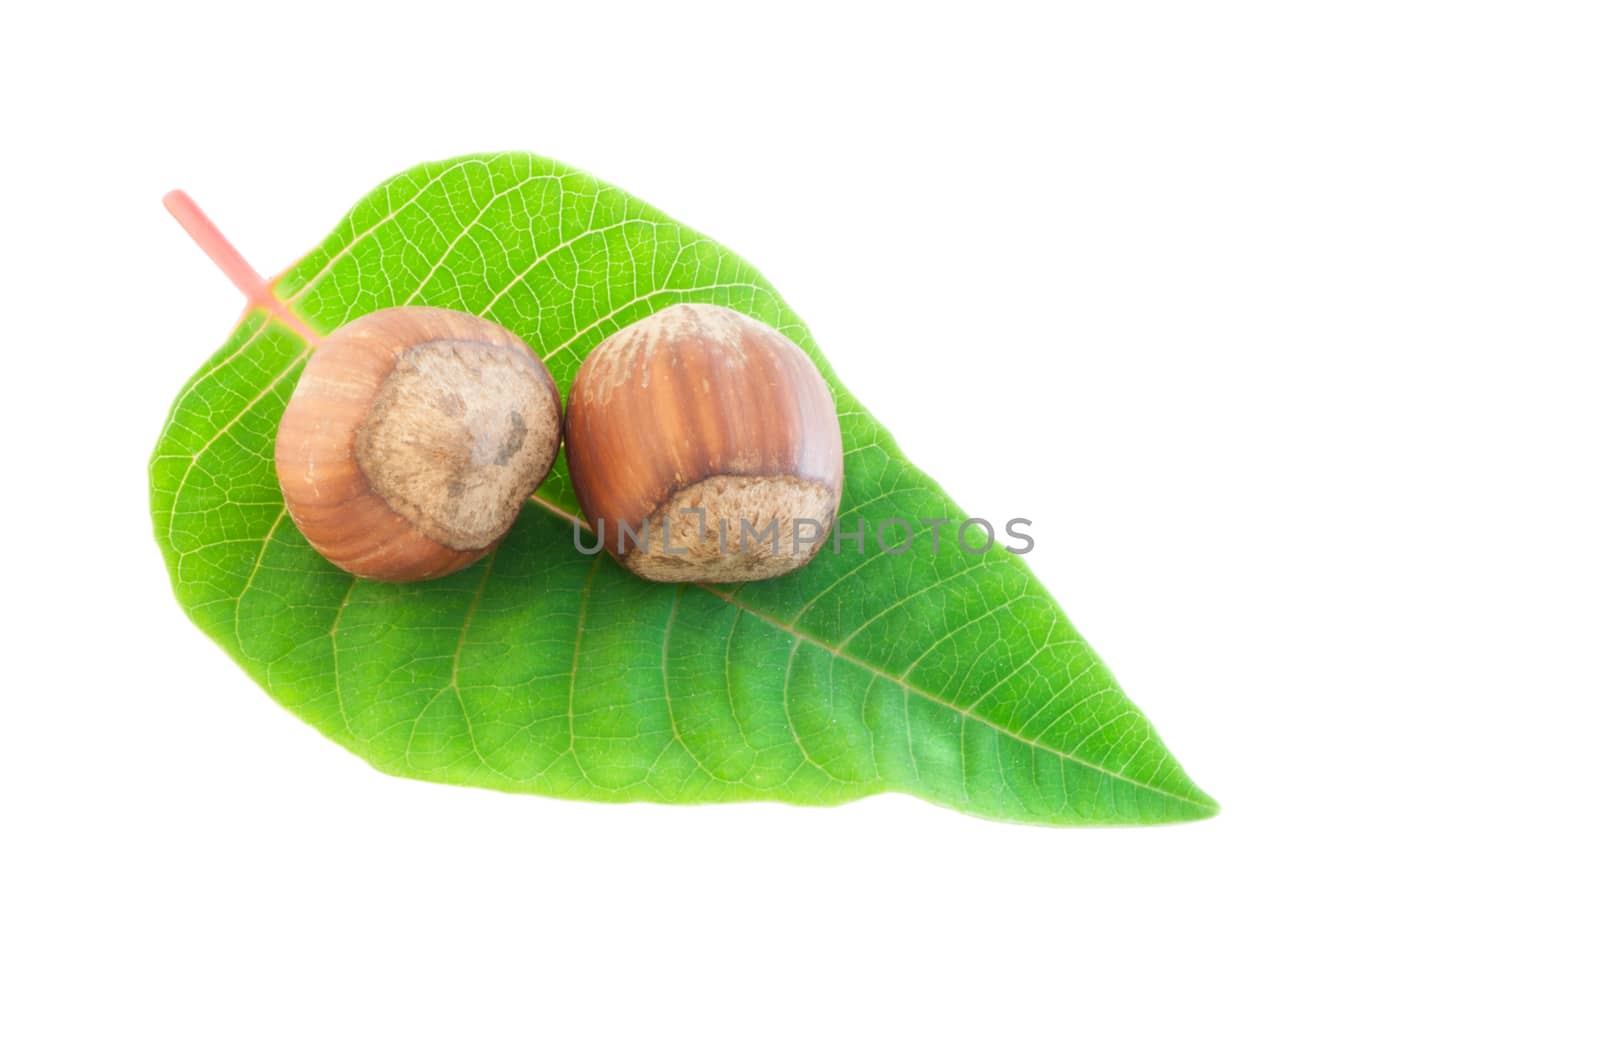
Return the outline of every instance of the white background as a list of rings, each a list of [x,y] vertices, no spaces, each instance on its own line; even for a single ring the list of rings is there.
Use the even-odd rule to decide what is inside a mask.
[[[695,1058],[1596,1059],[1597,487],[1600,309],[1600,33],[1582,5],[1456,3],[972,5],[953,10],[743,6],[704,11],[450,2],[344,13],[331,3],[13,11],[5,35],[3,217],[6,660],[0,848],[0,1055],[10,1059]],[[229,332],[240,301],[159,207],[162,192],[187,187],[265,273],[291,264],[377,181],[418,161],[497,148],[538,150],[614,181],[748,256],[804,315],[845,381],[970,512],[1035,518],[1034,567],[1224,812],[1206,823],[1150,830],[1057,831],[991,824],[894,796],[839,808],[598,806],[433,786],[380,776],[276,706],[183,618],[150,535],[144,464],[174,393]]]

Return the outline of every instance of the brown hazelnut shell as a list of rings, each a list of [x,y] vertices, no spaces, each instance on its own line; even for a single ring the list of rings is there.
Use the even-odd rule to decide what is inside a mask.
[[[598,345],[582,364],[570,392],[565,422],[568,467],[583,513],[614,557],[636,574],[658,581],[734,582],[780,575],[807,563],[821,542],[772,556],[738,537],[741,518],[759,531],[771,517],[779,520],[779,537],[792,548],[791,526],[799,518],[818,522],[825,538],[836,516],[843,483],[842,442],[837,414],[829,388],[807,353],[775,329],[727,307],[688,303],[674,305],[623,329]],[[653,528],[648,552],[618,540],[619,522]],[[671,556],[661,549],[661,515],[670,515],[672,536],[683,556]],[[708,527],[702,539],[698,516],[679,520],[686,506],[705,510]]]
[[[483,557],[507,533],[525,499],[547,475],[560,445],[560,395],[544,363],[520,338],[494,323],[455,310],[398,306],[366,315],[329,334],[312,354],[282,417],[276,439],[275,462],[288,513],[313,547],[333,564],[358,576],[390,582],[408,582],[448,575]],[[465,510],[451,500],[463,497],[474,504]]]

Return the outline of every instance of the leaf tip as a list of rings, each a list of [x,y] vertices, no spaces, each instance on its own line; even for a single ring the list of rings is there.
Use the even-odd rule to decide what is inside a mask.
[[[1179,808],[1179,814],[1172,817],[1172,822],[1194,822],[1213,818],[1220,813],[1221,807],[1218,801],[1195,786],[1192,794],[1184,797]]]

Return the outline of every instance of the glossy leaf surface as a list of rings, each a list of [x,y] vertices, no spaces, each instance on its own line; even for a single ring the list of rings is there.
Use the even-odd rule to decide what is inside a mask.
[[[287,518],[273,472],[273,433],[311,347],[267,312],[254,310],[179,394],[150,466],[154,526],[182,608],[282,705],[384,771],[414,778],[576,798],[684,803],[760,799],[827,805],[883,791],[901,791],[981,816],[1050,824],[1154,823],[1208,817],[1217,807],[1189,778],[1022,560],[998,548],[977,556],[918,536],[900,555],[876,549],[869,531],[883,520],[965,517],[840,384],[801,321],[753,268],[723,247],[596,178],[532,155],[469,157],[420,166],[380,185],[275,286],[277,296],[322,334],[379,307],[417,303],[469,311],[502,323],[543,354],[564,395],[584,354],[607,335],[677,300],[725,304],[776,326],[814,357],[837,398],[847,455],[842,528],[869,528],[863,553],[849,540],[791,576],[735,588],[651,584],[574,549],[570,515],[578,511],[562,462],[492,556],[447,579],[402,587],[354,580],[321,560]]]

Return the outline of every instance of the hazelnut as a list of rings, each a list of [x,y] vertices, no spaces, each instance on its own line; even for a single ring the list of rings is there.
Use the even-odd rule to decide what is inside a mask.
[[[815,554],[836,516],[843,482],[841,433],[831,392],[813,362],[797,345],[771,327],[735,311],[712,305],[679,303],[607,337],[585,360],[571,388],[565,422],[568,467],[582,511],[610,554],[635,574],[656,581],[736,582],[777,576],[801,567]]]
[[[276,469],[289,514],[311,545],[329,561],[355,575],[391,582],[408,582],[450,574],[483,557],[509,531],[526,499],[549,472],[560,443],[560,401],[556,385],[542,361],[518,338],[500,326],[465,313],[424,307],[399,307],[368,314],[337,329],[313,352],[283,415],[276,441]]]

